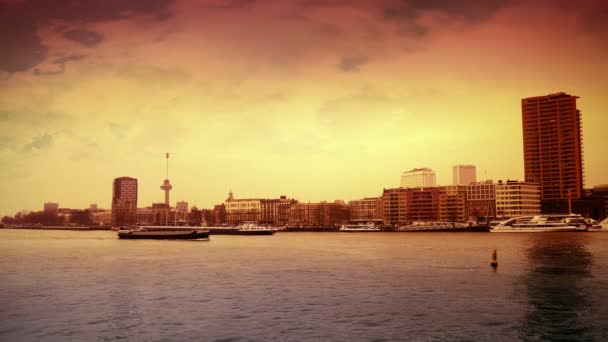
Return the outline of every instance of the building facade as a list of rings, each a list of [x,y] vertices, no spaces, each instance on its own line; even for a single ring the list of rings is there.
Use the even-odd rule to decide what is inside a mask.
[[[476,183],[476,165],[454,165],[453,168],[453,185],[467,185],[471,183]]]
[[[454,185],[452,186],[445,186],[439,187],[439,197],[440,205],[439,220],[449,222],[464,222],[468,221],[467,192],[467,185]]]
[[[136,223],[137,198],[138,196],[138,184],[137,179],[129,177],[121,177],[114,179],[113,184],[112,209],[111,207],[112,216],[112,225],[117,226],[128,225],[132,225]]]
[[[406,188],[432,187],[436,186],[436,172],[428,168],[416,168],[409,171],[404,172],[401,177],[401,187]]]
[[[412,188],[407,190],[407,216],[408,222],[421,221],[440,221],[440,189],[437,187],[427,187],[425,188]]]
[[[181,213],[187,213],[188,211],[188,202],[184,201],[178,201],[176,204],[176,210]]]
[[[231,191],[228,197],[224,204],[226,219],[226,223],[232,225],[236,225],[246,221],[251,221],[263,224],[279,226],[287,225],[289,221],[289,213],[292,204],[296,203],[294,199],[289,199],[285,196],[281,196],[277,199],[235,199]]]
[[[487,181],[472,183],[467,186],[467,198],[468,214],[469,218],[479,222],[481,220],[487,221],[496,217],[496,199],[495,184],[490,180],[485,180]]]
[[[59,208],[59,204],[58,203],[50,202],[46,202],[45,204],[44,202],[43,208],[44,212],[57,212]]]
[[[357,200],[353,200],[348,203],[350,216],[350,221],[355,223],[376,222],[382,221],[382,197],[370,197]]]
[[[581,114],[577,107],[577,97],[562,92],[543,96],[521,99],[524,153],[525,181],[539,183],[542,201],[555,201],[581,198],[583,194],[584,179],[583,168]]]
[[[260,203],[261,205],[261,213],[260,224],[266,224],[276,226],[283,226],[288,225],[289,221],[289,217],[292,204],[296,203],[297,201],[293,199],[289,199],[285,196],[281,196],[277,199],[262,199]]]
[[[332,203],[323,202],[317,203],[295,203],[291,205],[290,213],[289,226],[296,227],[323,228],[335,228],[349,222],[349,210],[347,204],[342,201],[336,201]]]
[[[505,182],[500,181],[495,185],[496,199],[496,209],[498,217],[511,217],[537,215],[541,213],[541,195],[540,186],[535,183],[513,181],[509,180]]]
[[[381,200],[382,206],[382,216],[384,223],[395,226],[399,226],[407,224],[407,188],[384,188]]]

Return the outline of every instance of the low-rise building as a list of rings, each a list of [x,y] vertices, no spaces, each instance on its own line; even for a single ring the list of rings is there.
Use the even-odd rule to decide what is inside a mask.
[[[536,183],[507,180],[506,182],[499,181],[495,186],[496,196],[496,208],[498,217],[511,217],[537,215],[541,213],[540,186]]]
[[[358,200],[353,200],[348,203],[350,216],[350,221],[355,223],[376,222],[382,221],[382,210],[383,210],[381,197],[369,197]]]
[[[440,192],[438,187],[427,187],[425,188],[412,188],[407,190],[407,218],[409,222],[420,221],[440,221]]]
[[[442,221],[451,222],[464,222],[468,221],[467,204],[467,186],[463,185],[455,185],[451,186],[443,186],[439,187],[440,215],[439,219]]]
[[[381,201],[382,205],[382,216],[385,224],[396,226],[404,225],[408,223],[407,214],[407,188],[384,188]]]
[[[349,223],[349,213],[348,206],[342,201],[336,201],[332,203],[323,202],[317,203],[295,203],[291,205],[290,212],[289,226],[302,227],[327,228],[332,228]]]
[[[467,185],[467,198],[468,214],[469,218],[478,221],[485,220],[487,221],[496,217],[496,197],[495,186],[492,180],[485,180],[487,181],[478,182]]]

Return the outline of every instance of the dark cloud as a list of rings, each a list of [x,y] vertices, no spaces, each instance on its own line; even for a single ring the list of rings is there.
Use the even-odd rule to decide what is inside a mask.
[[[20,5],[0,3],[0,70],[4,70],[10,74],[28,70],[43,61],[46,56],[47,50],[37,32],[37,24],[34,17],[23,12]]]
[[[421,15],[431,11],[439,12],[450,17],[455,17],[463,19],[472,23],[487,19],[512,2],[512,0],[486,0],[482,1],[476,0],[461,0],[457,1],[451,0],[401,0],[387,6],[384,10],[384,16],[389,19],[407,20],[416,19]]]
[[[52,146],[53,140],[53,136],[51,136],[48,132],[43,135],[33,138],[31,142],[27,144],[23,147],[23,150],[27,152],[35,150],[39,150],[46,149]]]
[[[219,0],[215,5],[214,3],[213,7],[220,8],[224,8],[228,9],[233,8],[238,8],[249,7],[255,5],[256,1],[257,0]]]
[[[99,44],[103,40],[103,36],[97,32],[81,29],[73,29],[75,30],[70,30],[63,33],[63,35],[66,39],[74,41],[86,47],[90,48],[95,46]]]
[[[362,56],[344,56],[341,60],[337,65],[338,69],[344,72],[350,72],[359,71],[360,67],[369,62],[368,57]]]
[[[88,47],[92,47],[98,44],[103,38],[99,33],[81,29],[69,29],[73,26],[82,27],[88,24],[121,19],[126,19],[136,16],[146,16],[154,20],[163,20],[171,16],[171,5],[174,0],[155,0],[137,1],[115,0],[90,0],[84,1],[62,0],[25,0],[12,3],[0,2],[0,67],[0,71],[5,71],[10,74],[29,70],[42,62],[47,56],[47,49],[39,33],[43,29],[57,24],[62,31],[66,30],[64,37]]]

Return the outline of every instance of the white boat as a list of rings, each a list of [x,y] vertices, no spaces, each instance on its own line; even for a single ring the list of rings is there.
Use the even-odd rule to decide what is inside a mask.
[[[597,222],[593,221],[591,227],[589,227],[589,231],[598,232],[608,232],[608,217],[603,220],[599,222]]]
[[[455,222],[445,222],[423,221],[416,221],[411,224],[399,227],[396,231],[401,232],[427,231],[446,231],[456,229],[462,229],[470,227],[468,224]]]
[[[573,232],[586,231],[590,228],[581,215],[573,214],[568,215],[542,215],[517,217],[502,221],[497,225],[491,228],[489,232]]]
[[[341,232],[381,232],[381,229],[377,227],[372,223],[368,223],[364,224],[362,223],[358,223],[360,224],[356,224],[342,225],[340,229],[338,230]]]
[[[237,226],[235,234],[240,235],[270,235],[274,234],[277,230],[273,228],[257,225],[252,222],[245,222],[242,224]]]

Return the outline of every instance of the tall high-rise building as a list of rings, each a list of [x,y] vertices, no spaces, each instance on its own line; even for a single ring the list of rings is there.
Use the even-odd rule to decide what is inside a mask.
[[[581,124],[581,114],[577,107],[576,101],[579,97],[560,92],[553,94],[522,99],[522,116],[525,174],[525,181],[539,183],[542,201],[555,201],[580,198],[583,194],[583,184],[584,180],[583,167]]]
[[[453,185],[467,185],[476,182],[476,165],[454,165],[453,168]]]
[[[436,186],[436,176],[435,172],[429,168],[416,168],[404,172],[401,177],[401,187],[406,188],[433,187]]]
[[[138,191],[138,184],[137,179],[129,177],[120,177],[115,179],[114,178],[113,186],[112,209],[112,225],[117,226],[135,224],[136,222],[137,203]]]

